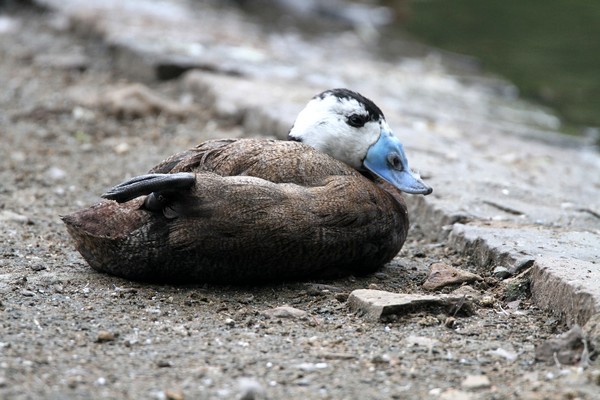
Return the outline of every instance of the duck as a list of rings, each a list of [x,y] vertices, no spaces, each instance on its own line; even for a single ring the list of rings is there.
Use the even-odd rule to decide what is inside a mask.
[[[62,217],[76,249],[94,270],[131,280],[170,283],[250,284],[289,280],[325,279],[351,275],[364,275],[376,271],[398,254],[407,238],[409,223],[407,207],[402,193],[428,195],[433,191],[409,166],[402,143],[393,133],[379,107],[360,93],[344,88],[327,90],[313,97],[297,116],[286,140],[258,138],[213,139],[169,157],[144,174],[126,180],[108,190],[99,203]]]

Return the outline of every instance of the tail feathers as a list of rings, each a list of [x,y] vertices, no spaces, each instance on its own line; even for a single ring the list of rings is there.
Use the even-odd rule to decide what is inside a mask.
[[[148,195],[154,192],[158,193],[165,192],[173,192],[190,189],[195,183],[196,179],[195,174],[191,173],[176,173],[172,174],[148,174],[135,177],[121,183],[109,189],[106,193],[102,194],[103,198],[116,201],[119,203],[123,203],[144,195]]]

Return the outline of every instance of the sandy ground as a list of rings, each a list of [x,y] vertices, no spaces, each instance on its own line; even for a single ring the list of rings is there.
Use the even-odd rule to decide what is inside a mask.
[[[368,288],[418,294],[430,263],[441,261],[466,270],[475,270],[469,260],[458,257],[441,243],[427,243],[415,225],[403,250],[393,262],[374,275],[321,282],[290,282],[263,287],[193,286],[161,286],[127,281],[93,272],[74,249],[59,216],[94,203],[105,189],[129,176],[143,172],[168,155],[209,138],[241,136],[241,128],[214,120],[199,110],[183,118],[144,111],[139,119],[126,116],[103,101],[102,92],[113,93],[129,83],[111,72],[108,51],[92,41],[82,42],[63,30],[61,21],[29,9],[4,14],[0,39],[0,316],[0,399],[159,398],[245,398],[409,399],[600,398],[598,367],[548,365],[534,361],[535,346],[567,329],[555,318],[536,309],[526,297],[507,299],[503,286],[491,276],[472,287],[483,299],[476,302],[476,313],[468,317],[422,312],[370,323],[350,311],[345,301],[353,289]],[[150,89],[163,98],[194,103],[181,89],[177,82],[154,84]],[[269,310],[284,304],[306,313],[284,318],[269,316]]]

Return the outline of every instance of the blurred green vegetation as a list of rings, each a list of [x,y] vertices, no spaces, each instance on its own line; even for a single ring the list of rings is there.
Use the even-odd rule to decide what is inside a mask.
[[[536,100],[557,110],[567,124],[582,126],[600,126],[600,0],[409,0],[408,4],[392,0],[385,3],[393,7],[401,7],[405,18],[405,30],[431,45],[450,51],[475,56],[482,61],[484,69],[502,75],[517,85],[523,97]]]

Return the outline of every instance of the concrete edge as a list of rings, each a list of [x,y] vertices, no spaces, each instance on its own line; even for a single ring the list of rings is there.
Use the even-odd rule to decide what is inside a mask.
[[[589,271],[597,265],[591,263],[577,260],[540,257],[533,263],[530,288],[533,300],[538,307],[549,311],[556,315],[570,326],[574,324],[584,325],[595,315],[600,313],[600,300],[595,297],[585,285],[581,285],[576,282],[584,282],[588,279],[593,282],[595,280],[570,272],[575,268],[578,272]]]

